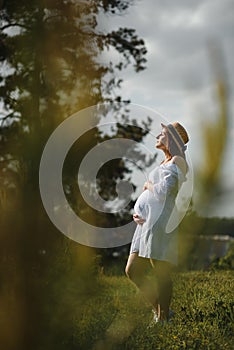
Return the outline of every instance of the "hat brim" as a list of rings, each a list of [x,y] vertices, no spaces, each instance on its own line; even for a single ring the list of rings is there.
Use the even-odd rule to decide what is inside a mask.
[[[161,126],[164,128],[167,128],[168,129],[167,125],[166,125],[162,123],[161,122]]]

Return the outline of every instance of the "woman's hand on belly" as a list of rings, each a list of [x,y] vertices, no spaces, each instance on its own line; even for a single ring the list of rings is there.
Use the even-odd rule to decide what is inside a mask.
[[[147,190],[151,190],[149,191],[153,192],[153,183],[151,181],[147,181],[147,183],[146,181],[143,187],[143,191]]]
[[[133,216],[133,220],[139,225],[143,225],[143,224],[145,221],[145,219],[144,219],[137,214],[134,214]]]

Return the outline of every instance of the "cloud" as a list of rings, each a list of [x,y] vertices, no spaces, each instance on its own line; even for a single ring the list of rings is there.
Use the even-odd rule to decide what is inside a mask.
[[[225,57],[233,57],[234,53],[234,49],[232,41],[233,25],[233,11],[230,11],[234,2],[229,0],[217,1],[213,0],[177,1],[142,0],[137,2],[129,10],[127,16],[116,18],[110,18],[106,25],[115,28],[122,26],[127,26],[135,28],[141,37],[145,40],[148,51],[148,69],[137,76],[131,68],[127,71],[125,77],[136,82],[140,77],[141,83],[138,87],[139,91],[147,83],[149,90],[166,89],[199,89],[205,85],[209,85],[211,77],[211,62],[209,56],[209,46],[211,39],[223,48]],[[233,76],[233,70],[230,61],[229,68],[229,75]]]

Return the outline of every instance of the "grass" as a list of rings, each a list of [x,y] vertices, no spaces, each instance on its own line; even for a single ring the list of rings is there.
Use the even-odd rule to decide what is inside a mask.
[[[179,349],[219,349],[226,350],[233,349],[233,324],[234,318],[233,314],[234,298],[233,294],[234,286],[234,271],[214,271],[212,272],[197,272],[177,273],[174,277],[174,293],[172,303],[172,308],[175,312],[174,321],[163,326],[158,325],[152,329],[147,329],[152,317],[151,307],[128,279],[124,276],[106,276],[100,273],[96,282],[89,283],[85,289],[83,284],[80,290],[75,278],[61,289],[55,287],[53,296],[47,312],[51,315],[50,322],[47,326],[47,331],[42,340],[40,349],[91,349],[95,350],[112,349],[160,349],[164,350]],[[55,302],[59,299],[59,304]]]

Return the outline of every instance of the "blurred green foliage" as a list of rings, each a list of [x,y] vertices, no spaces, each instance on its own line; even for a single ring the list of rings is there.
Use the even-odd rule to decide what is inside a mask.
[[[195,173],[195,177],[197,178],[199,198],[198,206],[203,210],[205,216],[209,215],[209,204],[217,193],[222,191],[221,185],[222,183],[222,168],[224,164],[224,159],[228,138],[229,116],[229,86],[228,77],[226,73],[226,63],[223,55],[223,51],[218,42],[215,41],[210,43],[208,53],[210,57],[210,65],[213,81],[211,81],[213,88],[213,102],[215,107],[214,115],[207,118],[205,114],[203,116],[200,125],[202,144],[202,152],[200,158],[201,162]]]
[[[196,204],[196,208],[198,208],[199,214],[198,216],[194,210],[192,201],[191,207],[181,224],[179,228],[180,242],[180,264],[191,269],[202,267],[198,265],[200,252],[196,247],[200,236],[206,235],[225,234],[233,237],[233,227],[234,229],[233,219],[225,218],[210,218],[211,210],[211,203],[223,192],[222,181],[222,172],[224,159],[228,138],[229,112],[228,108],[229,100],[229,90],[228,81],[225,70],[225,63],[222,55],[222,51],[217,43],[212,43],[215,44],[210,49],[210,62],[214,81],[212,82],[214,95],[215,113],[212,117],[207,118],[204,114],[200,124],[200,134],[202,142],[202,151],[200,155],[200,162],[194,170],[194,189],[197,195]]]

